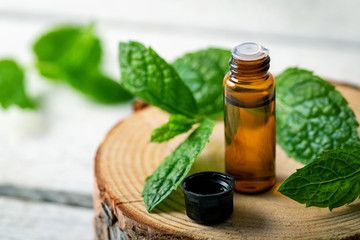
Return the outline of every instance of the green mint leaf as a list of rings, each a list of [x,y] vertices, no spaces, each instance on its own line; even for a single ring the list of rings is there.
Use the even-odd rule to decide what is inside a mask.
[[[39,37],[36,41],[33,46],[33,50],[36,56],[36,64],[41,75],[54,80],[64,80],[66,76],[66,71],[63,65],[66,61],[67,56],[72,54],[71,51],[78,38],[80,37],[83,28],[79,26],[60,26],[53,29]]]
[[[119,46],[119,60],[121,72],[121,85],[127,90],[133,94],[141,98],[148,103],[156,106],[172,114],[180,114],[192,117],[197,113],[197,107],[193,96],[191,92],[181,79],[175,69],[159,56],[155,51],[150,48],[146,48],[141,43],[129,41],[131,42],[121,42]]]
[[[325,150],[345,148],[350,148],[354,146],[360,146],[360,142],[357,130],[359,125],[353,112],[342,95],[330,84],[321,78],[306,70],[295,68],[289,68],[279,75],[276,79],[276,137],[278,142],[290,157],[292,157],[298,161],[306,164],[312,162],[319,154]]]
[[[100,64],[102,51],[101,49],[100,40],[94,35],[93,24],[87,27],[75,26],[64,26],[56,27],[43,35],[34,43],[33,49],[37,59],[37,65],[40,72],[43,76],[56,80],[65,80],[67,76],[67,72],[74,69],[85,71],[97,71]]]
[[[106,76],[101,71],[100,66],[102,54],[101,42],[94,32],[94,26],[90,25],[86,27],[78,26],[65,26],[57,27],[40,37],[34,44],[33,49],[37,59],[37,66],[41,75],[54,80],[66,82],[79,91],[83,93],[90,98],[99,102],[106,103],[117,103],[127,101],[131,99],[132,95],[125,90],[114,80]]]
[[[107,76],[99,74],[100,75],[95,75],[95,77],[90,81],[91,83],[88,89],[88,93],[91,97],[100,102],[109,103],[116,103],[125,102],[130,100],[133,99],[133,95],[131,94],[123,88],[122,88],[118,82],[111,78]],[[101,89],[101,91],[98,90]]]
[[[101,73],[93,73],[75,72],[75,71],[68,75],[67,80],[70,85],[74,88],[78,90],[86,95],[90,98],[98,102],[110,104],[115,103],[124,102],[129,100],[133,98],[133,96],[121,87],[120,84],[111,78],[106,76]]]
[[[5,109],[12,105],[17,105],[22,108],[36,108],[35,103],[27,95],[25,91],[24,75],[23,71],[15,61],[10,59],[2,59],[0,62],[0,100],[1,106]]]
[[[94,29],[94,25],[90,23],[90,25],[82,29],[76,40],[66,54],[66,58],[62,60],[61,64],[67,69],[72,70],[77,70],[81,69],[90,72],[95,72],[99,71],[102,55],[102,49],[100,40],[95,34]]]
[[[151,136],[151,142],[163,142],[173,138],[174,137],[178,135],[186,132],[191,129],[192,125],[198,121],[191,119],[190,119],[185,116],[181,115],[171,115],[168,122],[157,128],[152,131]]]
[[[300,203],[305,203],[307,207],[313,206],[320,207],[327,207],[331,210],[352,202],[359,197],[360,191],[360,148],[355,148],[351,149],[344,149],[324,151],[319,158],[302,168],[285,180],[278,190],[278,191],[287,196]]]
[[[163,200],[174,190],[175,190],[191,169],[192,164],[199,155],[207,142],[215,124],[215,121],[208,119],[204,119],[201,123],[199,127],[192,132],[187,139],[178,146],[160,165],[153,173],[153,174],[146,179],[146,184],[142,193],[146,207],[149,212],[158,204]]]
[[[209,49],[200,50],[192,53],[188,53],[174,61],[172,65],[178,73],[181,78],[190,89],[197,103],[198,111],[200,115],[215,115],[221,113],[223,110],[223,78],[229,70],[229,65],[228,63],[231,56],[231,51],[223,49],[213,48],[207,48]]]

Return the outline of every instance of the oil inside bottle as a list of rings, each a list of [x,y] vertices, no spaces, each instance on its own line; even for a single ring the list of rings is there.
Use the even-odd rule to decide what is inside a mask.
[[[226,171],[234,177],[236,181],[235,190],[239,192],[248,193],[257,193],[265,191],[272,187],[275,183],[275,85],[274,79],[270,73],[268,73],[270,59],[268,55],[262,56],[259,59],[241,60],[234,58],[234,52],[233,57],[230,61],[230,67],[231,71],[225,76],[224,83],[224,111],[225,133],[225,155]]]
[[[232,119],[236,119],[235,121],[231,121],[226,122],[225,140],[226,144],[225,152],[226,158],[226,171],[236,179],[236,190],[240,192],[254,193],[264,191],[271,187],[275,182],[274,170],[275,144],[275,130],[274,101],[269,102],[255,108],[252,108],[232,102],[229,98],[225,98],[226,104],[225,113]]]

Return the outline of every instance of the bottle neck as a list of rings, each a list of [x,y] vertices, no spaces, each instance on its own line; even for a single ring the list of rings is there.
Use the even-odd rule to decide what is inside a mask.
[[[265,78],[268,76],[268,71],[270,67],[270,56],[268,55],[265,57],[257,60],[247,61],[236,59],[233,54],[229,62],[230,70],[230,78],[235,81],[253,80]]]

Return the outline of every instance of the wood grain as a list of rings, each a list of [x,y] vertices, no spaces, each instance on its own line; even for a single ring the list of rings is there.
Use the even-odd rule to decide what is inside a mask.
[[[308,208],[282,195],[276,191],[281,182],[302,165],[287,157],[281,148],[277,146],[277,184],[268,192],[256,195],[234,194],[234,213],[226,222],[211,226],[196,224],[185,215],[184,199],[180,190],[175,191],[170,197],[157,207],[153,213],[147,213],[141,195],[145,180],[161,162],[186,136],[180,136],[167,143],[159,144],[150,142],[150,133],[152,129],[167,121],[168,115],[157,108],[150,107],[136,113],[132,116],[116,125],[109,133],[99,149],[96,157],[95,168],[95,176],[96,180],[94,197],[95,201],[96,224],[99,239],[197,239],[292,239],[333,238],[338,239],[345,238],[356,239],[360,238],[360,200],[349,205],[335,209],[331,212],[327,209],[313,207]],[[216,126],[209,142],[191,170],[193,172],[209,170],[224,171],[223,152],[223,123],[219,121]],[[337,89],[343,93],[357,117],[360,121],[360,90],[337,84]]]

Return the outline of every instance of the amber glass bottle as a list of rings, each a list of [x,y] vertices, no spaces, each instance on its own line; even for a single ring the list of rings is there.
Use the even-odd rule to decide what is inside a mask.
[[[225,76],[223,84],[224,90],[224,111],[225,133],[225,155],[226,171],[234,177],[236,181],[235,191],[246,193],[257,193],[265,191],[271,188],[275,183],[275,83],[273,75],[268,72],[270,65],[270,58],[267,49],[256,43],[244,43],[235,47],[232,51],[232,57],[229,62],[230,68],[229,73]]]

